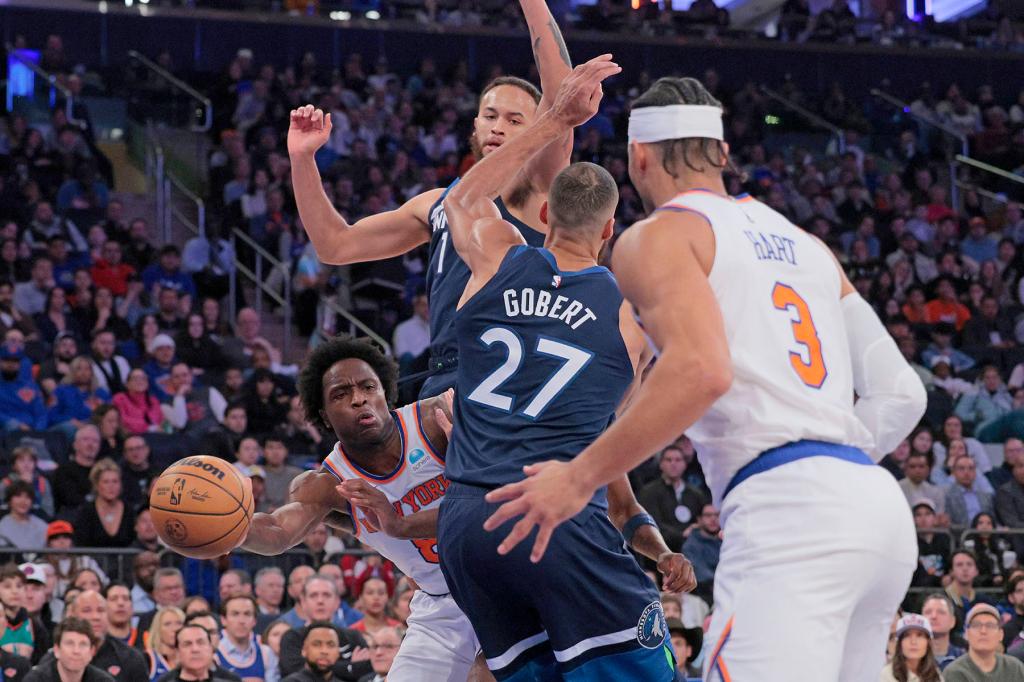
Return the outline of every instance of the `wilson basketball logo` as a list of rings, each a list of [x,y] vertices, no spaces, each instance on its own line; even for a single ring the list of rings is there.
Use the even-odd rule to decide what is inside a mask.
[[[170,468],[182,466],[183,467],[195,467],[211,474],[220,480],[224,480],[225,476],[224,472],[215,465],[200,458],[190,458],[179,461]]]

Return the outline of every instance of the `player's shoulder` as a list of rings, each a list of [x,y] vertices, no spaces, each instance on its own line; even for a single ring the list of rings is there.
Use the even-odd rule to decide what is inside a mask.
[[[617,239],[613,253],[613,268],[616,272],[628,264],[637,264],[662,258],[671,260],[684,251],[693,251],[708,269],[713,260],[715,244],[714,234],[707,218],[699,213],[687,211],[664,211],[658,210],[629,228]]]

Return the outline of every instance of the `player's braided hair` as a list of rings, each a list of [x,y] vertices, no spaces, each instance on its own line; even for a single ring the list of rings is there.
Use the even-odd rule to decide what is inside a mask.
[[[397,398],[397,367],[376,344],[367,339],[356,339],[345,336],[338,336],[316,347],[309,355],[306,364],[298,376],[298,392],[308,421],[321,428],[331,431],[331,426],[322,419],[321,414],[324,405],[323,392],[323,378],[328,369],[336,363],[346,359],[359,359],[367,363],[377,375],[385,392],[385,396],[389,407],[393,407]]]
[[[678,168],[677,163],[681,160],[684,165],[695,172],[705,172],[711,167],[720,170],[731,169],[730,163],[720,141],[708,138],[681,138],[651,143],[660,149],[663,167],[668,174],[674,178],[678,176]],[[722,108],[721,103],[713,97],[700,81],[694,78],[663,77],[654,82],[647,91],[632,102],[632,109],[678,105],[704,105]],[[699,159],[700,165],[696,165],[693,159]]]

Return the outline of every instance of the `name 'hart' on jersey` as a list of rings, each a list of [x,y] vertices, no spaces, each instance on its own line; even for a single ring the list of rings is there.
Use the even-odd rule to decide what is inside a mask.
[[[453,433],[446,460],[448,478],[454,482],[490,488],[523,479],[522,466],[553,459],[570,461],[605,430],[634,376],[634,368],[620,330],[620,315],[623,298],[611,273],[600,265],[573,272],[559,270],[554,254],[545,249],[523,245],[510,248],[494,276],[456,312],[455,326],[459,342],[459,361]],[[596,503],[604,505],[603,490],[595,498]]]

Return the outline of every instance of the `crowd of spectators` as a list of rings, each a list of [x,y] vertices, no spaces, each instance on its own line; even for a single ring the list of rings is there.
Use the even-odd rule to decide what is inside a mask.
[[[0,137],[0,426],[4,470],[0,534],[25,560],[0,572],[0,597],[7,624],[0,647],[40,665],[43,676],[65,664],[64,648],[87,639],[95,663],[122,680],[142,657],[150,678],[184,679],[216,664],[215,678],[232,679],[230,668],[260,647],[267,681],[317,667],[323,648],[348,652],[328,663],[341,680],[383,678],[401,635],[412,591],[391,563],[374,554],[343,553],[357,547],[320,527],[311,532],[297,553],[265,564],[240,556],[202,563],[164,555],[146,505],[149,485],[163,464],[186,452],[208,452],[235,462],[253,481],[259,511],[282,505],[292,477],[317,464],[333,443],[304,420],[288,358],[261,332],[261,316],[247,306],[227,321],[223,276],[235,259],[223,255],[217,235],[238,227],[287,264],[269,278],[293,277],[297,325],[306,337],[319,323],[311,301],[333,296],[394,337],[404,370],[413,372],[426,344],[423,249],[383,265],[337,269],[319,262],[294,210],[285,140],[289,108],[308,101],[333,113],[334,135],[317,157],[327,196],[349,220],[395,207],[417,193],[449,183],[472,164],[467,135],[481,84],[502,71],[499,66],[474,79],[464,66],[443,74],[428,57],[415,73],[395,74],[381,57],[368,69],[356,53],[333,75],[307,54],[299,65],[279,70],[241,49],[209,92],[217,113],[208,198],[218,219],[206,244],[156,246],[146,219],[129,215],[96,170],[87,130],[67,125],[57,108],[48,126],[32,128],[19,115],[6,117]],[[919,429],[881,463],[901,482],[919,530],[919,564],[905,608],[925,614],[938,668],[964,657],[983,668],[996,659],[987,614],[1003,629],[1002,649],[1024,656],[1024,535],[1006,532],[1024,526],[1024,214],[1012,190],[994,201],[969,188],[952,204],[943,139],[842,92],[804,93],[788,82],[786,93],[848,130],[842,154],[808,135],[796,149],[777,144],[772,105],[753,84],[726,84],[711,70],[702,79],[724,106],[735,165],[726,182],[731,194],[751,193],[818,236],[833,249],[928,388],[929,409]],[[663,598],[671,632],[691,673],[703,660],[702,630],[711,607],[721,528],[692,445],[683,438],[630,476],[673,550],[686,552],[698,572],[696,593]],[[1024,166],[1024,96],[1000,100],[987,85],[960,83],[939,91],[923,87],[913,106],[965,131],[976,154],[1009,169]],[[646,73],[609,83],[599,116],[579,130],[574,158],[602,163],[620,183],[619,232],[644,215],[627,175],[623,132],[629,100],[651,81]],[[39,548],[103,547],[133,550],[132,566],[76,553],[30,556]],[[392,277],[399,293],[390,298],[362,293],[361,281]],[[908,641],[927,628],[903,624],[894,640]],[[923,658],[908,642],[904,660]]]

